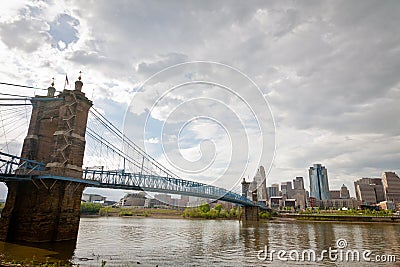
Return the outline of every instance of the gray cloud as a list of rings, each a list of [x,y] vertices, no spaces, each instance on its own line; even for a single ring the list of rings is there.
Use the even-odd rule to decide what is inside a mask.
[[[47,32],[49,27],[47,23],[36,19],[23,17],[16,20],[10,22],[6,22],[0,25],[0,30],[1,40],[10,48],[15,48],[23,51],[29,53],[36,51],[40,46],[47,44],[50,38]]]
[[[143,62],[139,63],[137,69],[138,73],[147,75],[148,76],[152,75],[161,70],[168,67],[181,63],[187,62],[189,60],[188,59],[187,55],[182,54],[178,53],[170,53],[166,55],[160,55],[161,59],[160,59],[155,62]]]

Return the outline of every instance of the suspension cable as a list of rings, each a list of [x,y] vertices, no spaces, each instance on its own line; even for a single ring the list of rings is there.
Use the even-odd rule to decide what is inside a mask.
[[[29,86],[21,85],[10,83],[0,82],[0,86],[1,85],[13,86],[18,87],[31,89],[46,90],[48,89],[37,87]]]

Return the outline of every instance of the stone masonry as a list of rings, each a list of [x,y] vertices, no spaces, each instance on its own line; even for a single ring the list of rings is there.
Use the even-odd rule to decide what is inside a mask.
[[[259,207],[257,206],[244,206],[243,208],[242,206],[241,220],[245,222],[248,221],[252,222],[259,221]],[[244,197],[248,197],[248,195],[250,187],[250,183],[246,181],[244,177],[242,183],[242,196]],[[257,189],[256,189],[250,192],[253,203],[257,203],[258,202],[257,195]]]
[[[0,219],[0,240],[9,241],[46,242],[76,239],[79,226],[81,197],[85,186],[79,182],[51,179],[56,176],[75,178],[82,178],[82,168],[85,145],[85,135],[88,113],[92,103],[81,90],[83,84],[80,80],[75,82],[75,90],[65,90],[58,95],[54,97],[55,87],[49,87],[47,97],[36,97],[32,101],[33,108],[28,133],[24,141],[21,157],[36,160],[46,164],[45,171],[33,171],[30,175],[46,176],[46,179],[35,179],[31,181],[15,182],[7,182],[8,190],[7,200]],[[21,175],[27,174],[20,170]]]

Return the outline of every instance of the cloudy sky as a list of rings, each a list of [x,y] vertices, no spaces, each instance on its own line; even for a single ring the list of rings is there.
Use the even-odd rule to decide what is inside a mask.
[[[353,180],[362,177],[380,177],[383,171],[400,171],[400,2],[396,1],[133,1],[10,1],[3,3],[0,12],[0,81],[47,88],[54,76],[57,89],[63,89],[66,73],[71,81],[76,80],[79,70],[83,72],[84,91],[98,109],[116,125],[161,162],[183,168],[182,172],[203,170],[211,162],[211,169],[202,174],[203,178],[228,173],[228,179],[253,176],[259,163],[270,168],[267,184],[283,182],[303,175],[308,188],[308,167],[317,162],[327,166],[331,189],[338,189],[344,182],[354,195]],[[163,72],[165,68],[192,61],[216,62],[220,64],[203,65],[199,63],[178,66]],[[121,192],[99,191],[116,199]],[[16,92],[15,88],[1,86],[1,92]],[[237,167],[236,163],[248,161],[249,165]],[[40,92],[23,90],[26,95]],[[198,80],[207,82],[200,84],[189,83]]]

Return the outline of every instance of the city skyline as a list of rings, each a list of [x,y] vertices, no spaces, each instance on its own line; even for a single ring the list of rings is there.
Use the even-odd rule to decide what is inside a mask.
[[[328,177],[327,180],[327,184],[329,192],[336,191],[341,194],[341,190],[345,187],[348,192],[350,197],[360,199],[360,192],[356,189],[360,184],[365,185],[376,184],[377,181],[381,188],[382,192],[380,197],[376,198],[381,201],[384,199],[383,195],[384,185],[382,181],[382,177],[387,177],[390,179],[390,183],[394,185],[395,187],[393,194],[400,194],[400,181],[396,180],[397,176],[396,172],[390,171],[383,171],[380,175],[380,177],[374,178],[369,178],[365,176],[361,177],[357,177],[351,185],[355,184],[354,187],[345,182],[339,187],[330,187],[330,182]],[[270,188],[276,187],[278,192],[282,186],[286,186],[286,184],[292,184],[292,179],[288,178],[289,179],[283,179],[278,183],[267,183],[267,190],[270,190]],[[305,181],[310,181],[310,179],[304,181],[304,177],[302,176],[296,176],[293,180],[293,184],[292,188],[294,189],[296,188],[295,184],[301,179],[301,184],[309,193],[311,190],[310,183],[306,183]],[[310,169],[316,166],[320,166],[327,174],[327,168],[320,163],[316,163],[308,169],[308,173],[310,176]],[[386,188],[388,183],[386,182]]]
[[[350,193],[351,197],[352,197],[356,198],[357,194],[355,189],[353,185],[357,180],[362,179],[368,177],[381,177],[383,173],[388,172],[393,172],[398,173],[397,171],[389,170],[382,170],[382,172],[377,174],[368,176],[367,174],[359,177],[350,177],[346,180],[342,179],[343,183],[339,186],[331,186],[330,178],[328,179],[329,185],[329,189],[332,190],[340,190],[343,184],[346,185]],[[273,179],[275,180],[271,181],[268,176],[266,180],[267,182],[267,188],[272,186],[275,184],[281,185],[281,183],[282,183],[293,180],[297,177],[304,177],[308,178],[309,176],[309,167],[312,165],[318,164],[323,165],[322,163],[316,163],[312,164],[308,167],[306,167],[304,172],[308,174],[303,176],[297,175],[297,176],[278,179]],[[310,191],[310,186],[309,179],[304,179],[304,187],[308,191]]]

